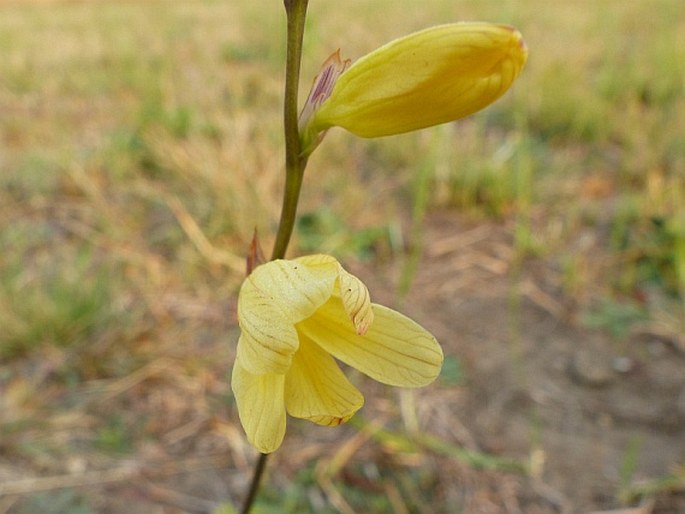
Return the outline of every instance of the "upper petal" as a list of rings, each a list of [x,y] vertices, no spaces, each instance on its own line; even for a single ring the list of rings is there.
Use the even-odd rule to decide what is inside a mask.
[[[284,437],[286,426],[286,413],[284,399],[284,389],[285,379],[284,375],[273,374],[257,375],[251,374],[240,365],[240,360],[237,358],[233,368],[231,384],[236,400],[240,420],[249,441],[257,450],[263,453],[270,453],[279,448]]]
[[[310,268],[321,268],[329,271],[335,273],[339,264],[337,260],[332,256],[325,254],[312,254],[310,255],[301,256],[293,259],[294,262],[301,263]]]
[[[310,261],[301,259],[289,260],[277,260],[271,261],[256,268],[243,284],[240,295],[243,296],[243,289],[254,290],[262,298],[281,310],[292,323],[296,323],[308,317],[331,296],[337,273],[337,262],[333,257],[323,256],[317,261],[312,258],[320,256],[312,256]],[[333,262],[327,261],[326,257]]]
[[[386,384],[405,387],[416,387],[430,384],[438,375],[442,366],[443,356],[441,348],[433,336],[421,326],[409,318],[389,308],[371,303],[374,314],[374,322],[364,336],[357,334],[341,313],[343,309],[339,299],[334,297],[311,317],[297,325],[299,334],[309,337],[325,350],[338,359],[358,369],[372,378]]]
[[[349,381],[342,372],[333,358],[307,337],[302,337],[300,348],[293,360],[292,366],[286,376],[285,389],[285,399],[287,411],[291,416],[310,420],[321,425],[333,426],[346,422],[363,404],[364,400],[362,395]]]
[[[292,355],[297,349],[299,344],[294,326],[297,322],[308,317],[330,297],[334,288],[338,265],[334,258],[331,263],[323,259],[311,265],[301,261],[275,260],[257,267],[244,281],[240,291],[238,303],[238,319],[242,334],[238,346],[238,355],[246,369],[255,374],[270,373],[285,373],[290,365]]]
[[[321,105],[312,118],[308,129],[314,133],[338,125],[362,137],[375,137],[406,132],[455,120],[476,112],[494,101],[508,89],[520,72],[527,58],[527,51],[520,33],[510,26],[485,23],[457,23],[428,28],[393,41],[361,58],[339,77],[329,98]]]

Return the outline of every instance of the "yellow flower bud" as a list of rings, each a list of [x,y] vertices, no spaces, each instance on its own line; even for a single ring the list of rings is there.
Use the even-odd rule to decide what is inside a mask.
[[[392,41],[358,60],[339,76],[325,101],[318,98],[320,105],[301,124],[304,153],[311,152],[324,132],[330,127],[340,126],[361,137],[377,137],[402,133],[448,122],[467,116],[485,107],[504,94],[519,74],[526,61],[527,49],[520,33],[511,26],[476,22],[435,26]]]

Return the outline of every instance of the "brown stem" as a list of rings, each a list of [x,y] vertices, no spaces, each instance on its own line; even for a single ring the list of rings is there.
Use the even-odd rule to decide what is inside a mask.
[[[249,490],[242,507],[241,514],[248,514],[252,507],[258,491],[260,483],[266,464],[268,454],[260,454],[259,458],[256,462]]]

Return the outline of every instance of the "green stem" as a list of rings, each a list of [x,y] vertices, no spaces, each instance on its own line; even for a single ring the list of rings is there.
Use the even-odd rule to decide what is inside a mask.
[[[298,124],[298,96],[303,37],[308,0],[284,0],[287,19],[287,45],[284,104],[285,164],[286,178],[281,215],[271,258],[272,260],[284,257],[292,234],[296,218],[297,207],[307,158],[302,156]],[[248,514],[253,506],[266,465],[268,454],[261,454],[255,466],[249,490],[244,502],[241,514]]]
[[[307,159],[301,156],[301,149],[298,125],[298,96],[300,67],[304,29],[308,0],[284,0],[287,16],[287,46],[284,113],[286,183],[285,184],[280,222],[272,254],[272,260],[284,257],[291,237],[296,218],[297,206]]]

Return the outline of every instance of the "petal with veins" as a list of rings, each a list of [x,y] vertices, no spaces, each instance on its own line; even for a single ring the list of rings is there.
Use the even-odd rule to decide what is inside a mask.
[[[334,297],[317,311],[316,315],[298,324],[297,329],[299,333],[310,338],[333,356],[378,381],[390,385],[404,387],[419,387],[431,383],[439,374],[443,360],[443,353],[438,343],[432,335],[411,319],[391,309],[373,303],[374,322],[364,336],[358,335],[340,313],[343,309],[338,298]]]
[[[321,425],[334,426],[346,422],[364,403],[363,396],[348,380],[332,357],[308,338],[302,337],[299,351],[295,355],[291,369],[286,376],[285,391],[285,399],[288,415],[309,420]]]
[[[239,360],[235,361],[233,370],[231,384],[235,396],[241,423],[251,444],[262,453],[270,453],[276,450],[281,444],[284,437],[286,425],[286,412],[283,400],[285,379],[284,375],[271,374],[261,375],[254,375],[245,370],[240,364]]]

